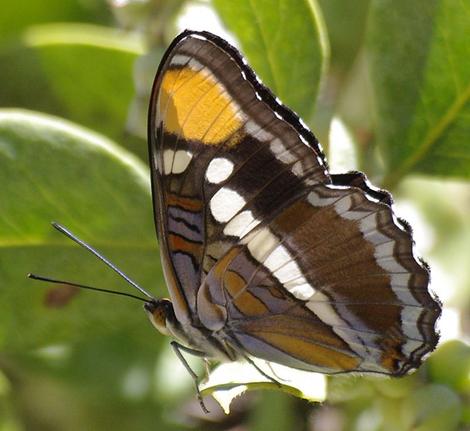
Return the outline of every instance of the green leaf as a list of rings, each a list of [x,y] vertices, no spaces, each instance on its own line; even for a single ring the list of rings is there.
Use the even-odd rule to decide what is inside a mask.
[[[21,44],[7,51],[0,52],[0,79],[9,84],[0,88],[0,104],[4,107],[19,107],[43,111],[63,117],[96,130],[120,142],[124,142],[135,152],[147,153],[142,141],[132,141],[126,135],[125,128],[128,110],[134,94],[133,73],[134,61],[144,51],[140,40],[125,33],[103,27],[81,24],[50,24],[30,28],[24,33]]]
[[[325,20],[331,48],[330,73],[334,73],[334,79],[338,80],[342,80],[350,71],[351,66],[361,46],[370,0],[357,0],[353,2],[346,2],[343,0],[319,0],[318,2]]]
[[[279,391],[263,391],[260,398],[256,403],[256,407],[252,412],[249,419],[249,425],[248,429],[251,431],[264,431],[274,429],[277,431],[286,431],[299,430],[303,428],[305,421],[303,415],[296,414],[296,407],[303,404],[297,402],[297,400],[292,397],[287,396]],[[303,403],[306,407],[308,403]]]
[[[105,0],[92,1],[46,0],[18,0],[12,1],[2,2],[2,12],[0,15],[0,42],[4,40],[12,39],[30,25],[49,22],[64,22],[68,21],[83,22],[104,22],[111,21],[111,14]]]
[[[470,346],[459,341],[453,340],[441,346],[436,353],[431,356],[428,361],[429,371],[433,381],[447,385],[458,391],[466,391],[470,394]]]
[[[468,136],[470,125],[470,45],[468,41],[468,30],[470,26],[470,9],[465,2],[450,0],[420,0],[411,2],[406,0],[385,0],[372,2],[368,43],[372,79],[375,90],[377,110],[377,129],[379,140],[387,165],[387,174],[384,181],[385,187],[392,187],[406,175],[410,173],[470,178],[470,143]]]
[[[234,8],[233,2],[223,0],[212,0],[215,8],[229,29],[235,33],[250,64],[268,87],[286,104],[309,122],[314,111],[319,84],[323,72],[328,51],[327,41],[319,8],[313,0],[239,0]]]
[[[230,411],[230,405],[233,400],[247,390],[266,389],[280,390],[289,394],[311,401],[324,401],[326,397],[326,377],[322,374],[293,369],[279,364],[252,358],[259,368],[279,382],[280,386],[261,374],[253,365],[246,362],[238,362],[224,363],[216,367],[209,375],[207,380],[200,386],[204,394],[211,394],[221,406],[227,415]]]
[[[446,386],[434,384],[429,384],[411,393],[404,401],[402,414],[406,425],[405,429],[417,431],[440,431],[444,430],[449,431],[456,429],[461,417],[462,408],[462,404],[457,394],[452,391]]]
[[[118,330],[124,332],[135,331],[135,338],[144,340],[154,332],[146,320],[140,304],[131,300],[83,291],[66,293],[65,298],[53,290],[58,287],[27,279],[26,274],[30,272],[101,287],[130,290],[129,286],[82,248],[52,229],[48,222],[55,220],[65,225],[78,235],[95,246],[150,290],[158,286],[164,292],[153,225],[147,168],[137,159],[108,140],[87,130],[56,118],[19,110],[0,110],[0,218],[0,349],[22,350],[92,338]]]
[[[350,77],[357,69],[352,67],[357,55],[361,48],[370,0],[356,0],[352,2],[346,2],[342,0],[318,0],[326,25],[331,50],[329,67],[321,87],[321,93],[318,99],[318,104],[312,124],[312,128],[328,154],[329,150],[335,151],[329,140],[330,126],[333,117],[340,115],[342,122],[349,122],[357,129],[356,117],[360,113],[366,109],[362,108],[365,99],[359,86],[353,87],[361,93],[360,97],[354,97],[354,117],[350,117],[343,112],[339,112],[344,95],[349,95],[348,88],[352,86]],[[371,113],[367,109],[367,119]],[[357,76],[356,72],[353,77]]]

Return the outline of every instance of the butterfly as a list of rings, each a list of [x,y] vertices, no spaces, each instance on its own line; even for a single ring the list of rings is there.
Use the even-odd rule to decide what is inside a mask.
[[[186,31],[175,38],[162,58],[152,89],[148,125],[149,153],[155,221],[164,272],[171,300],[149,302],[145,306],[151,320],[158,329],[204,357],[230,361],[255,357],[298,369],[325,373],[368,372],[400,376],[419,366],[425,355],[434,349],[438,341],[435,325],[441,311],[440,303],[429,291],[429,268],[414,255],[411,227],[393,214],[390,194],[371,185],[362,172],[330,175],[320,144],[295,113],[284,105],[261,82],[238,51],[223,39],[208,32]]]
[[[296,114],[282,103],[260,81],[236,48],[217,36],[205,31],[185,31],[175,38],[162,58],[152,89],[148,123],[149,158],[155,221],[163,268],[170,299],[155,299],[137,286],[147,297],[144,307],[152,323],[160,332],[173,338],[172,346],[195,380],[202,408],[206,410],[199,393],[196,376],[180,353],[185,351],[207,359],[226,361],[246,360],[271,380],[277,381],[254,363],[255,358],[302,370],[329,374],[363,372],[400,376],[420,366],[423,358],[435,348],[439,337],[435,327],[441,312],[440,303],[429,290],[429,268],[414,255],[411,227],[393,214],[391,194],[371,185],[363,173],[330,174],[320,144]],[[94,253],[99,254],[60,225],[54,226]],[[117,272],[126,277],[103,257],[98,256]]]

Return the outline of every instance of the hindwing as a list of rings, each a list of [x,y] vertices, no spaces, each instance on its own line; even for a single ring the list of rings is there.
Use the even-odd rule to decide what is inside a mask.
[[[408,229],[394,218],[390,206],[373,198],[359,188],[332,184],[318,184],[305,191],[304,195],[284,206],[270,219],[242,238],[239,246],[230,250],[211,270],[200,293],[200,303],[205,305],[198,310],[202,322],[215,329],[222,329],[245,351],[254,356],[302,369],[326,372],[362,371],[401,374],[419,365],[423,354],[432,350],[438,339],[434,327],[441,308],[428,291],[429,273],[415,258]],[[216,318],[214,307],[225,309],[223,323]],[[388,197],[385,193],[376,190],[377,196]]]

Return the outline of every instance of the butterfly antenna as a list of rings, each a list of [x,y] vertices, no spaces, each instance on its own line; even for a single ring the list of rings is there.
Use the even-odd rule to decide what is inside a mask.
[[[131,279],[124,273],[120,270],[111,262],[96,250],[88,244],[79,238],[70,231],[63,226],[56,222],[51,222],[52,226],[57,230],[78,244],[83,247],[94,255],[100,260],[113,270],[136,289],[149,298],[154,299],[148,292]]]
[[[30,273],[26,277],[36,280],[52,283],[70,286],[95,291],[108,293],[133,298],[139,300],[143,302],[148,302],[148,300],[146,299],[129,293],[100,288],[84,285],[67,281],[59,280],[41,276]]]

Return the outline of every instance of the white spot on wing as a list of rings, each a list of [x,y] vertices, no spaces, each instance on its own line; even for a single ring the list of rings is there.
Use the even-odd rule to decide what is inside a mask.
[[[226,222],[236,215],[245,204],[246,202],[244,198],[239,194],[237,192],[226,187],[223,187],[215,193],[210,202],[210,207],[213,217],[219,222]]]
[[[397,272],[402,272],[407,270],[400,264],[398,262],[394,256],[386,256],[384,257],[376,257],[376,261],[378,265],[386,271],[390,273]]]
[[[248,210],[247,211],[243,211],[230,220],[225,227],[223,231],[225,235],[236,236],[240,238],[244,236],[257,226],[261,221],[255,218],[254,219],[252,212]]]
[[[299,299],[303,300],[307,300],[316,292],[313,288],[303,276],[301,270],[295,261],[293,260],[285,246],[279,245],[270,254],[263,263],[284,286],[288,290]]]
[[[350,209],[352,205],[352,198],[350,195],[346,195],[338,200],[334,205],[335,210],[338,215],[344,215],[344,218],[349,219],[349,215],[348,212]]]
[[[176,66],[184,65],[188,63],[190,59],[191,58],[187,56],[182,54],[177,54],[179,55],[175,55],[171,58],[170,65],[178,65]]]
[[[303,300],[307,300],[311,298],[316,291],[308,282],[299,283],[301,282],[297,281],[286,282],[283,286],[297,298]],[[305,280],[302,275],[301,278]]]
[[[192,57],[188,64],[188,66],[194,70],[199,70],[203,68],[203,66],[200,62],[193,58]],[[211,73],[210,75],[212,75]]]
[[[377,231],[377,213],[371,213],[371,214],[361,219],[359,224],[359,228],[363,234],[366,239],[373,244],[379,244],[384,242],[388,237]]]
[[[247,238],[247,246],[252,256],[260,262],[263,262],[267,255],[279,244],[279,240],[276,236],[272,234],[269,228],[264,227]]]
[[[313,190],[308,194],[307,199],[310,204],[315,207],[324,207],[328,206],[332,204],[338,200],[338,197],[333,197],[329,198],[323,197],[318,193]]]
[[[282,139],[276,138],[270,144],[270,149],[277,159],[284,163],[288,164],[292,163],[297,160],[296,156],[289,151],[287,149],[281,140]]]
[[[410,280],[411,276],[411,274],[407,272],[406,273],[392,274],[391,275],[391,284],[399,287],[408,288],[408,284]]]
[[[270,141],[273,139],[273,135],[258,124],[252,120],[248,120],[245,124],[244,128],[247,134],[252,136],[259,140],[264,142],[266,141]]]
[[[206,177],[208,181],[215,184],[219,184],[228,178],[231,174],[233,172],[234,164],[233,162],[226,158],[215,158],[210,162],[206,172]]]
[[[188,151],[184,150],[179,150],[174,153],[174,157],[172,166],[171,171],[174,174],[179,174],[185,171],[189,164],[192,158],[192,153]]]
[[[166,149],[163,154],[163,170],[164,174],[169,174],[171,171],[172,163],[173,161],[174,151],[169,149]]]
[[[395,240],[388,239],[388,241],[381,244],[379,244],[375,247],[374,254],[375,259],[379,259],[393,256],[394,250]],[[404,271],[406,271],[407,270],[400,265],[400,269]]]
[[[304,277],[298,265],[291,257],[287,249],[283,246],[279,244],[279,239],[271,232],[269,228],[265,227],[251,235],[244,241],[247,245],[247,247],[253,257],[265,266],[283,285],[286,289],[299,299],[307,300],[316,292]]]
[[[304,170],[301,161],[298,161],[294,163],[291,169],[291,170],[296,176],[301,177],[304,175]]]
[[[403,306],[401,313],[402,327],[403,333],[407,336],[414,339],[422,340],[422,336],[418,328],[416,323],[417,323],[421,315],[422,311],[423,311],[421,307]]]
[[[328,184],[327,187],[331,189],[340,190],[344,190],[351,189],[351,187],[349,186],[342,185]]]
[[[354,318],[353,315],[346,316],[348,319],[344,319],[340,311],[338,311],[332,306],[328,297],[321,292],[317,291],[310,301],[306,305],[322,322],[332,327],[333,331],[348,344],[350,348],[362,358],[374,356],[371,350],[367,349],[362,340],[361,335],[352,328],[349,330],[351,326],[351,322]]]

